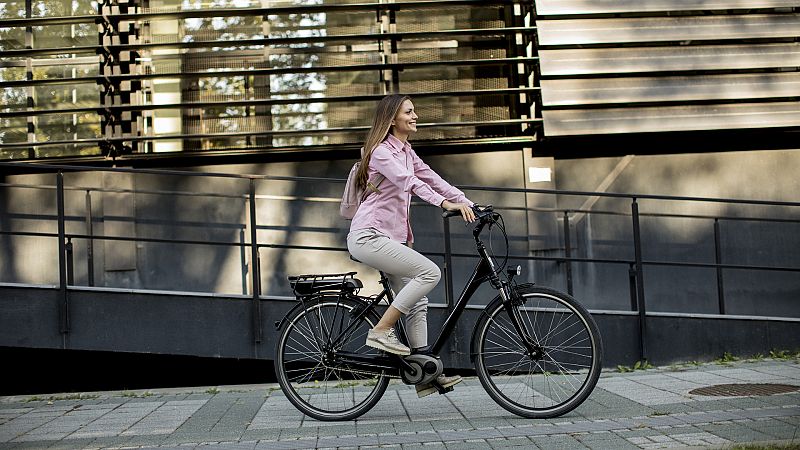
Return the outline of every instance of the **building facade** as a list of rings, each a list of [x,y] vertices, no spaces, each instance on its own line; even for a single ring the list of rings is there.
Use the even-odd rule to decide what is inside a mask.
[[[0,188],[0,280],[5,297],[3,346],[68,348],[271,359],[271,324],[292,302],[285,276],[300,272],[360,270],[372,290],[374,274],[350,261],[342,248],[348,224],[335,214],[343,177],[356,157],[377,100],[392,91],[412,95],[421,121],[412,144],[430,165],[480,203],[491,203],[506,212],[511,262],[524,265],[528,279],[569,291],[598,315],[612,365],[646,358],[659,362],[713,357],[727,351],[756,353],[797,346],[800,204],[797,194],[800,64],[800,4],[789,1],[692,2],[677,0],[627,2],[475,0],[372,2],[334,1],[26,1],[0,4],[0,157],[5,163]],[[447,269],[447,280],[431,296],[443,311],[471,270],[469,231],[451,224],[449,241],[436,209],[419,204],[411,212],[419,247]],[[468,364],[457,343],[450,348],[452,364]],[[673,344],[677,334],[690,337],[686,345]],[[460,332],[468,341],[471,315]]]

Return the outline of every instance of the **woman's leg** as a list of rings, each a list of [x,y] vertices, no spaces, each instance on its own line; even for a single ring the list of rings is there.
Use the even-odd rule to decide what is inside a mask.
[[[428,307],[428,300],[427,296],[423,296],[410,310],[405,317],[405,323],[410,347],[416,349],[426,347],[428,343],[427,311]],[[411,280],[407,277],[402,277],[394,275],[389,276],[393,291],[396,295]]]
[[[382,331],[386,330],[391,329],[402,316],[402,312],[395,307],[390,305],[380,319],[373,329]]]
[[[440,270],[436,264],[414,250],[381,234],[375,230],[368,229],[354,231],[348,235],[348,249],[353,256],[362,262],[397,278],[408,278],[408,282],[399,289],[392,304],[375,328],[381,329],[385,327],[392,327],[401,316],[397,313],[408,314],[414,310],[417,314],[422,309],[427,310],[427,302],[423,305],[418,306],[422,298],[436,286],[441,276]]]

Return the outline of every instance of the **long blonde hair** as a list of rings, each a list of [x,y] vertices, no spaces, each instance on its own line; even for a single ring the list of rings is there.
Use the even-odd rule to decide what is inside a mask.
[[[377,146],[386,139],[391,129],[391,122],[394,120],[404,101],[410,100],[410,96],[398,94],[391,94],[383,98],[378,104],[375,111],[372,125],[367,135],[362,152],[361,164],[356,176],[357,186],[362,189],[365,189],[368,179],[368,168],[372,153]]]

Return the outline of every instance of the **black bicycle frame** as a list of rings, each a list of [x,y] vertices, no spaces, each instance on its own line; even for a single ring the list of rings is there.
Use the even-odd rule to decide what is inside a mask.
[[[504,303],[508,305],[512,302],[514,294],[507,281],[501,280],[498,276],[492,260],[479,236],[487,222],[483,221],[474,228],[473,233],[480,259],[462,292],[445,321],[439,334],[428,350],[434,354],[438,354],[442,349],[456,325],[467,304],[479,287],[486,281],[490,281],[493,287],[499,291]],[[357,316],[362,317],[368,310],[372,309],[386,296],[390,304],[394,297],[385,273],[381,272],[381,283],[384,289],[379,295],[371,300]],[[529,352],[533,352],[535,348],[534,342],[522,326],[518,317],[514,312],[514,308],[507,308],[511,321]],[[366,357],[354,354],[346,356],[353,362],[372,363],[380,363],[384,366],[390,364],[386,357]],[[406,364],[402,357],[395,356],[391,359],[399,362],[399,367]],[[348,334],[350,328],[355,326],[356,320],[341,333],[340,337]],[[401,322],[399,329],[401,335],[405,337],[405,331]]]
[[[492,267],[488,255],[481,254],[481,258],[474,269],[467,283],[443,325],[441,331],[429,349],[435,354],[438,354],[451,334],[470,299],[480,286],[488,280],[497,277]],[[485,248],[482,248],[482,243],[480,243],[479,252],[485,253]]]

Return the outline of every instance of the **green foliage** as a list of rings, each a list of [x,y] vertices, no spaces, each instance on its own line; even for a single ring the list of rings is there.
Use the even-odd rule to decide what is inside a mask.
[[[800,443],[788,443],[786,444],[746,444],[736,445],[730,448],[732,450],[800,450]]]
[[[721,365],[730,365],[730,363],[734,362],[739,360],[739,358],[734,356],[729,352],[724,352],[722,356],[714,362]]]
[[[787,350],[780,350],[774,349],[769,352],[770,358],[777,359],[786,360],[800,358],[800,351],[794,351],[794,352]]]
[[[622,373],[631,372],[639,370],[646,370],[654,368],[647,360],[640,360],[635,363],[631,366],[627,366],[619,365],[617,367],[618,372]]]
[[[131,398],[145,398],[150,397],[154,395],[153,393],[148,391],[144,392],[140,392],[140,393],[128,391],[124,391],[123,390],[122,397]]]
[[[220,390],[216,387],[209,387],[205,392],[206,394],[213,395],[220,393]]]
[[[53,396],[43,397],[37,396],[33,396],[26,399],[25,402],[31,402],[44,401],[51,402],[55,401],[74,400],[79,400],[96,399],[100,396],[96,394],[74,393],[72,394],[68,394]]]

